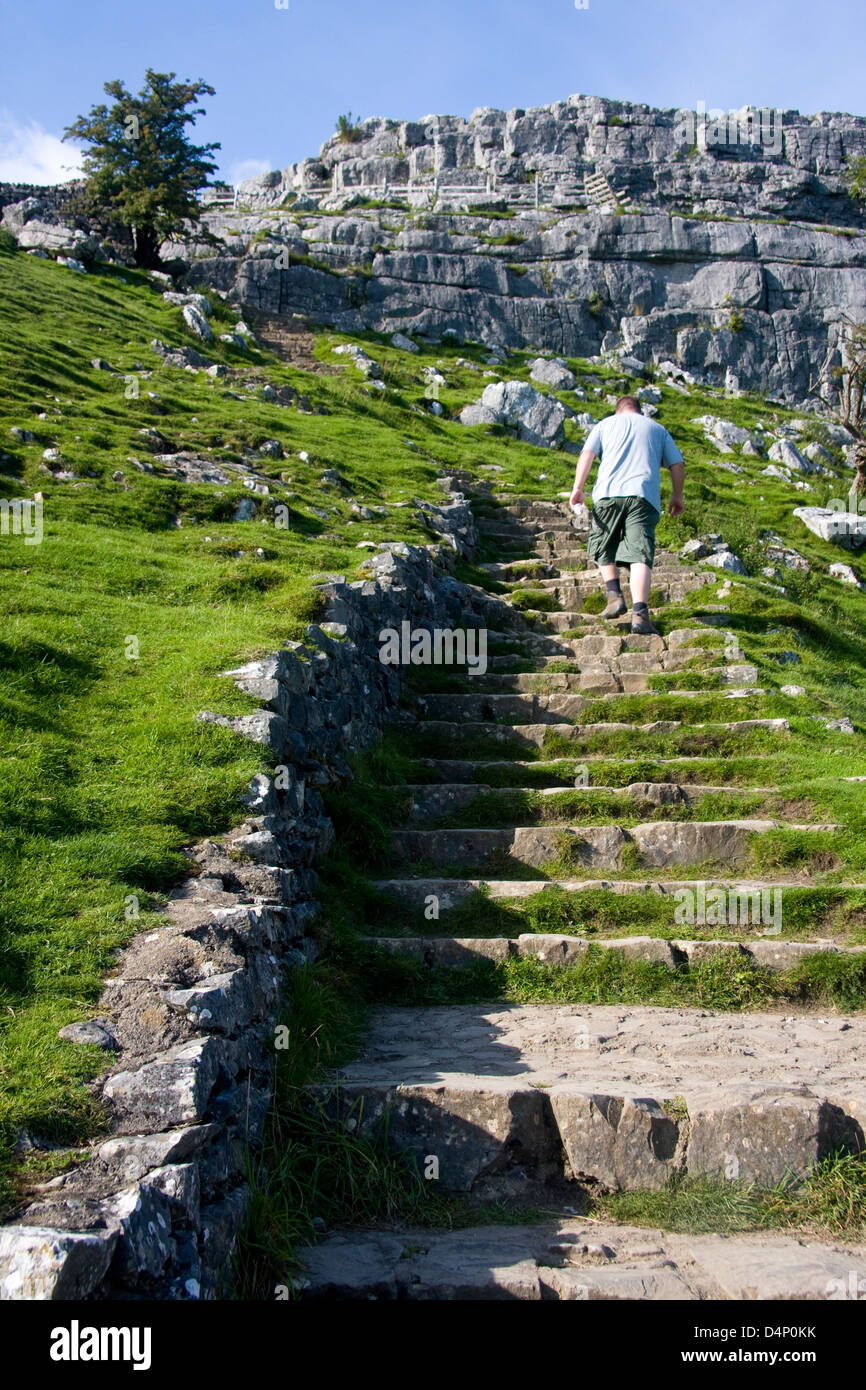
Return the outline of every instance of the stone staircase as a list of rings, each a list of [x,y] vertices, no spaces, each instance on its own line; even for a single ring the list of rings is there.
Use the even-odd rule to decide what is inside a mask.
[[[393,834],[391,871],[375,884],[394,910],[370,945],[433,969],[493,968],[515,959],[568,969],[594,948],[672,971],[724,955],[748,969],[783,970],[818,952],[857,950],[844,942],[791,936],[754,915],[755,906],[808,881],[805,875],[747,876],[752,845],[784,826],[810,833],[834,827],[753,811],[776,792],[778,757],[792,737],[787,719],[763,713],[754,667],[726,665],[720,645],[706,645],[719,614],[708,605],[703,623],[652,637],[632,636],[628,619],[604,624],[584,605],[600,588],[565,506],[509,497],[479,523],[483,539],[499,553],[485,569],[492,580],[552,596],[556,608],[508,610],[488,636],[491,661],[486,675],[429,682],[404,713],[401,733],[415,755],[413,779],[394,791],[401,819]],[[334,1123],[368,1134],[387,1121],[389,1140],[446,1189],[477,1202],[540,1202],[558,1218],[537,1226],[478,1227],[458,1232],[383,1230],[332,1233],[304,1253],[297,1287],[305,1297],[588,1299],[823,1298],[827,1281],[866,1267],[866,1249],[774,1235],[684,1237],[579,1218],[585,1191],[660,1189],[676,1174],[774,1185],[838,1150],[864,1147],[866,1084],[862,1075],[865,1017],[619,1005],[501,1004],[379,1008],[362,1053],[318,1092]],[[604,894],[612,907],[670,904],[669,925],[654,934],[522,931],[518,908],[552,891],[574,903]],[[678,929],[675,904],[686,890],[734,905],[734,924],[695,934]],[[659,554],[653,595],[662,606],[719,579]],[[499,913],[500,934],[465,931],[474,903]],[[719,770],[734,755],[746,759],[749,781],[720,781]],[[653,677],[686,679],[691,689],[651,689]],[[448,934],[452,914],[464,924],[460,934]]]

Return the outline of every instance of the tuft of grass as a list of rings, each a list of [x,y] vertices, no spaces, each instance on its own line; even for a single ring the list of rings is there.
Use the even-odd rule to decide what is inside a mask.
[[[592,1213],[598,1218],[689,1234],[708,1233],[732,1234],[737,1232],[767,1230],[791,1230],[823,1238],[861,1239],[866,1229],[866,1160],[863,1155],[840,1152],[822,1159],[802,1181],[790,1175],[770,1189],[742,1182],[721,1182],[695,1177],[677,1177],[661,1190],[612,1193],[592,1199]]]

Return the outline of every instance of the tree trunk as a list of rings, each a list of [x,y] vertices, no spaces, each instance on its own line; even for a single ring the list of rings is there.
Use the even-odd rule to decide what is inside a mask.
[[[134,226],[133,231],[134,250],[136,265],[142,268],[149,269],[158,268],[160,264],[159,249],[160,239],[154,229],[148,226]]]

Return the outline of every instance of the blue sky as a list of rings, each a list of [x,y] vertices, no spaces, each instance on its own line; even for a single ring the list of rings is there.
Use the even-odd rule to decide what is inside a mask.
[[[835,110],[866,114],[863,76],[866,60],[863,0],[613,0],[590,0],[583,10],[572,0],[363,0],[287,0],[210,0],[85,0],[84,4],[60,0],[0,0],[0,177],[54,182],[75,159],[75,147],[57,143],[64,126],[102,98],[102,81],[118,76],[137,90],[147,66],[207,81],[217,90],[196,130],[201,138],[221,141],[221,176],[233,180],[313,154],[333,130],[339,112],[413,119],[434,112],[468,115],[475,106],[534,106],[580,92],[673,107],[735,108],[747,103],[802,111]]]

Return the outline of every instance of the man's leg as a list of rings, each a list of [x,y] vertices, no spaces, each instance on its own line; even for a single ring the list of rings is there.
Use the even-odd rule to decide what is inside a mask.
[[[587,549],[589,558],[594,561],[605,584],[607,605],[601,614],[602,618],[609,620],[623,615],[627,610],[620,583],[618,566],[614,559],[621,532],[620,508],[615,500],[606,499],[595,504]]]
[[[628,609],[621,588],[618,565],[612,564],[599,566],[600,572],[605,584],[606,596],[608,601],[606,607],[601,614],[601,618],[610,619],[623,615]]]
[[[631,563],[630,579],[633,615],[632,620],[632,632],[650,636],[658,631],[650,621],[648,606],[655,553],[655,530],[659,515],[655,508],[643,498],[634,498],[629,511],[626,526],[626,549]]]
[[[638,603],[647,604],[651,587],[652,567],[644,563],[636,562],[631,564],[630,575],[630,586],[633,606]]]

